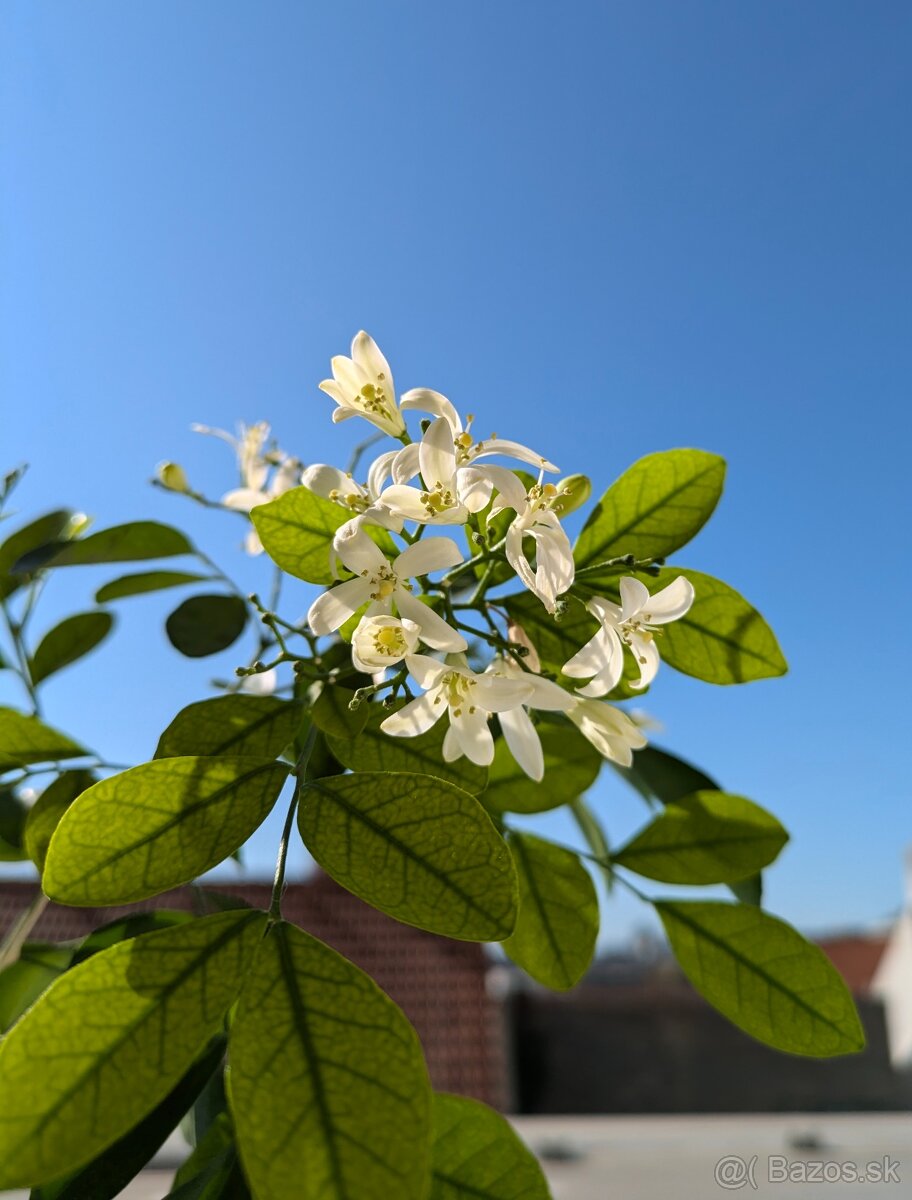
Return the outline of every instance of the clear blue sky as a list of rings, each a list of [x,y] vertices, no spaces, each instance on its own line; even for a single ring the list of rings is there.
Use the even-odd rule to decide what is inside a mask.
[[[714,690],[664,668],[648,706],[666,724],[664,742],[780,815],[795,839],[769,877],[769,906],[809,930],[880,920],[901,901],[901,849],[912,840],[908,753],[908,409],[912,368],[912,10],[906,2],[574,3],[237,3],[219,0],[142,4],[7,1],[0,14],[2,463],[33,462],[19,504],[30,509],[69,502],[105,524],[143,516],[178,522],[252,587],[263,587],[268,570],[236,553],[237,524],[147,488],[156,461],[175,458],[214,495],[234,483],[226,448],[189,433],[189,423],[270,419],[282,444],[306,460],[345,463],[356,431],[330,425],[331,402],[315,386],[360,326],[375,334],[402,386],[436,386],[490,429],[540,447],[566,471],[583,470],[605,485],[642,453],[687,444],[721,452],[731,463],[727,493],[715,520],[679,560],[736,584],[774,624],[793,668],[785,680]],[[113,758],[141,760],[167,720],[237,657],[190,663],[169,650],[160,631],[166,597],[124,601],[119,634],[86,669],[73,668],[47,686],[48,715]],[[54,584],[44,621],[86,602],[107,573],[74,573]],[[596,799],[614,836],[624,835],[646,814],[609,780]],[[622,938],[642,917],[622,898],[604,915],[607,939]],[[250,852],[252,869],[272,869],[274,820]]]

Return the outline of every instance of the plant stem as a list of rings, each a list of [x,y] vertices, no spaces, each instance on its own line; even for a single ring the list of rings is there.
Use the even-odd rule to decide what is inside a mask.
[[[18,957],[21,949],[49,903],[48,899],[40,889],[28,907],[18,917],[0,945],[0,970],[14,962]]]
[[[29,664],[27,651],[22,636],[21,625],[14,620],[7,601],[3,599],[1,607],[11,642],[16,656],[17,664],[13,668],[20,679],[29,696],[35,716],[41,716],[41,710],[36,687],[32,679]]]
[[[270,918],[274,921],[281,920],[281,901],[284,884],[288,851],[294,818],[305,779],[306,769],[317,737],[317,727],[312,724],[309,730],[303,747],[296,762],[293,773],[296,780],[295,786],[286,817],[280,842],[269,913]]]

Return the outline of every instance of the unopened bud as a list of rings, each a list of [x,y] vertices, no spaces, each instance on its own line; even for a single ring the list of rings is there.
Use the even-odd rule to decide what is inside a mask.
[[[157,477],[161,485],[169,490],[185,494],[190,492],[189,482],[183,468],[178,464],[170,462],[162,462],[157,468]]]
[[[568,477],[556,485],[557,494],[551,502],[551,510],[560,517],[564,517],[576,510],[586,503],[591,495],[592,487],[591,481],[588,476],[581,474],[575,474]]]

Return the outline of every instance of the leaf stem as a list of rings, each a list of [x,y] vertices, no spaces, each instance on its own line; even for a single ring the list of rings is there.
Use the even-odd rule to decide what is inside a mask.
[[[17,959],[21,949],[46,908],[49,901],[40,888],[27,908],[21,913],[12,926],[0,946],[0,971]]]
[[[12,668],[20,679],[29,696],[35,716],[41,716],[41,708],[36,687],[32,679],[27,652],[22,635],[22,626],[14,620],[7,601],[4,599],[0,605],[17,661]]]

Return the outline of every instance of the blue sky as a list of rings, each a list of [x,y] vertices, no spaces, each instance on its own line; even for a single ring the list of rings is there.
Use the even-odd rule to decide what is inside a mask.
[[[541,448],[566,471],[587,471],[601,488],[644,452],[691,444],[726,455],[731,475],[717,518],[678,559],[737,585],[774,624],[793,669],[786,679],[721,690],[663,671],[648,706],[666,725],[663,742],[780,815],[794,839],[769,877],[769,907],[809,930],[882,920],[900,903],[902,849],[912,838],[907,753],[909,634],[901,599],[908,595],[908,402],[912,370],[912,72],[912,10],[904,3],[530,3],[279,3],[41,4],[4,4],[0,42],[0,373],[3,463],[33,463],[18,500],[29,511],[65,502],[94,514],[98,525],[149,516],[181,524],[248,587],[264,587],[268,569],[239,555],[237,523],[150,490],[146,481],[159,459],[176,458],[213,495],[234,483],[226,448],[189,433],[189,423],[269,419],[281,443],[307,461],[346,462],[356,431],[329,424],[330,401],[315,386],[360,326],[371,331],[390,358],[399,386],[436,386],[490,429]],[[161,634],[166,597],[123,602],[118,634],[87,669],[66,671],[46,687],[48,716],[116,759],[141,760],[174,713],[235,664],[233,652],[201,664],[179,659]],[[85,603],[111,571],[62,577],[49,592],[44,624]],[[621,837],[646,816],[638,802],[608,780],[595,799],[612,834]],[[642,921],[641,909],[620,897],[604,915],[605,937],[616,941]],[[250,849],[251,870],[270,871],[277,824],[271,821]],[[0,698],[17,701],[12,685],[0,680]]]

